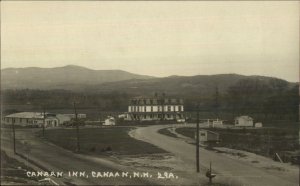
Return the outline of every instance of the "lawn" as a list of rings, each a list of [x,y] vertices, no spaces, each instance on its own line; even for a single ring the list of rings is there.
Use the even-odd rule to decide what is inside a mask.
[[[165,128],[158,130],[158,133],[166,135],[171,137],[178,138],[176,134],[175,136],[175,134],[170,132],[168,129],[169,128]]]
[[[273,128],[251,129],[222,129],[212,128],[208,130],[218,132],[220,135],[220,143],[215,145],[218,146],[225,147],[235,149],[243,150],[255,153],[266,156],[273,157],[275,153],[280,153],[284,151],[293,151],[298,149],[298,132],[299,131],[285,128]],[[195,128],[177,128],[176,132],[194,139],[195,132]]]
[[[80,128],[79,136],[80,142],[80,153],[95,155],[113,155],[111,154],[120,155],[129,155],[144,154],[165,153],[165,151],[155,146],[142,141],[137,140],[132,138],[128,135],[128,131],[134,128],[130,127],[109,127],[107,128]],[[64,148],[72,151],[76,151],[77,146],[76,128],[69,128],[67,129],[54,129],[45,131],[45,139],[55,144]],[[38,131],[38,136],[42,137],[42,131]]]

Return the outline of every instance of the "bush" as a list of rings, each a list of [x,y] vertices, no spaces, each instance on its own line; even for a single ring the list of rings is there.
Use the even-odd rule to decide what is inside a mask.
[[[91,147],[90,150],[90,152],[95,152],[96,151],[96,147]]]

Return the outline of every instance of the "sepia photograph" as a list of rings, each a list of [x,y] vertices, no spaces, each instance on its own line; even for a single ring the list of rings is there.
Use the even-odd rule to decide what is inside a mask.
[[[15,1],[3,0],[1,4],[1,120],[1,185],[56,185],[79,186],[83,185],[182,186],[299,186],[300,165],[299,112],[299,41],[300,17],[299,1],[117,1],[85,0],[53,1],[42,0]]]

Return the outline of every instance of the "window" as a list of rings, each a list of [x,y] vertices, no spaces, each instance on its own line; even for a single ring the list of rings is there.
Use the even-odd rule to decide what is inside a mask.
[[[182,112],[182,106],[178,106],[180,112],[181,110]]]
[[[171,106],[168,106],[168,111],[171,111]]]
[[[144,106],[144,112],[146,112],[146,106]]]
[[[153,106],[151,106],[151,112],[153,112]]]
[[[199,134],[202,136],[206,136],[206,134],[204,133]]]

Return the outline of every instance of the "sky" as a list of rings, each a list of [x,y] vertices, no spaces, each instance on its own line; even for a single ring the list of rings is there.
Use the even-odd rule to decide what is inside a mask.
[[[299,1],[211,1],[166,1],[162,2],[132,1],[123,2],[93,1],[8,1],[1,1],[1,69],[12,67],[58,67],[72,64],[98,70],[119,69],[134,73],[161,77],[173,75],[201,75],[234,73],[246,75],[260,75],[277,77],[291,81],[299,81]]]

